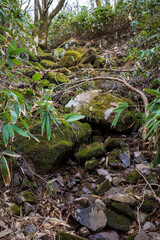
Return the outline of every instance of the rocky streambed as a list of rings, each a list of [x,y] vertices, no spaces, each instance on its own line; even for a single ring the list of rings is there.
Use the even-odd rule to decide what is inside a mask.
[[[23,138],[16,139],[15,146],[18,152],[23,156],[17,160],[13,178],[13,194],[9,197],[8,192],[2,192],[1,201],[2,218],[3,222],[0,226],[4,231],[2,236],[11,239],[30,239],[83,240],[87,239],[94,240],[111,240],[132,239],[139,240],[160,239],[159,184],[159,167],[152,169],[152,163],[154,155],[151,146],[143,147],[141,123],[135,116],[137,112],[137,107],[135,103],[139,103],[140,99],[137,96],[130,98],[130,92],[114,82],[94,81],[88,82],[78,85],[78,81],[95,76],[113,75],[112,71],[107,72],[110,64],[121,72],[127,67],[129,72],[134,65],[124,61],[126,48],[113,49],[108,53],[106,49],[83,48],[76,40],[70,40],[52,53],[40,53],[37,57],[37,62],[31,60],[30,67],[24,69],[23,73],[32,82],[31,78],[35,72],[40,72],[43,77],[34,86],[37,91],[56,87],[52,97],[56,108],[64,112],[78,112],[86,116],[82,121],[73,122],[70,127],[63,122],[58,129],[53,123],[51,139],[48,143],[46,136],[40,136],[40,124],[36,123],[30,130],[41,142],[36,142],[33,138],[29,141]],[[114,110],[120,102],[127,102],[128,106],[121,116],[115,128],[111,127],[115,114]],[[107,63],[106,53],[109,59]]]

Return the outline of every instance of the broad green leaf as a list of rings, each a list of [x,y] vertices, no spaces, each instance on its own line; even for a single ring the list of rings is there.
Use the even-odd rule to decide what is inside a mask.
[[[23,124],[24,126],[27,130],[29,133],[29,127],[27,123],[20,117],[19,118]]]
[[[42,135],[44,133],[46,124],[46,112],[44,112],[43,115],[42,120],[41,129]]]
[[[13,126],[14,131],[15,131],[22,136],[30,138],[29,137],[29,136],[26,132],[15,125],[12,124],[11,126]]]
[[[32,77],[32,78],[34,81],[35,82],[39,81],[42,77],[43,76],[39,73],[35,73]]]
[[[19,48],[15,50],[9,52],[10,56],[14,56],[22,53],[26,51],[26,48]]]
[[[6,155],[17,158],[22,156],[16,153],[11,151],[6,150],[2,152],[4,153],[2,154]]]
[[[36,137],[32,134],[29,132],[27,132],[29,136],[30,136],[38,142],[40,142],[37,137]]]
[[[8,128],[8,124],[9,123],[3,125],[3,140],[5,144],[5,146],[7,146],[9,139],[9,133]]]
[[[19,116],[20,111],[19,110],[19,105],[16,103],[14,103],[14,109],[17,115]]]
[[[16,112],[10,109],[10,113],[12,118],[12,122],[15,123],[17,119],[17,115]]]
[[[13,61],[12,62],[19,66],[23,64],[17,59],[15,58],[11,60]]]
[[[0,30],[2,30],[9,33],[13,38],[14,36],[14,35],[9,29],[4,27],[0,27]]]
[[[4,36],[0,34],[0,39],[5,43],[6,40]]]
[[[112,127],[114,128],[117,124],[118,121],[121,114],[121,112],[119,112],[114,119],[111,126]]]
[[[5,186],[9,186],[11,181],[10,171],[8,165],[6,158],[3,156],[1,156],[0,162],[1,166],[1,170],[3,179]]]
[[[10,67],[13,68],[13,63],[11,58],[9,57],[8,56],[7,60]]]
[[[11,55],[10,54],[10,52],[14,50],[15,50],[17,43],[16,39],[15,41],[14,39],[10,44],[7,49],[7,54]]]
[[[8,128],[9,134],[11,138],[14,138],[14,133],[13,126],[9,124],[8,123]]]
[[[81,115],[77,113],[70,113],[72,114],[68,114],[64,115],[64,117],[65,121],[69,122],[73,122],[84,118],[86,117],[83,115]]]
[[[46,125],[47,137],[49,141],[51,136],[51,132],[50,119],[49,115],[47,112],[46,119]]]
[[[160,97],[160,92],[156,90],[150,89],[145,89],[146,92],[156,96],[159,97]]]

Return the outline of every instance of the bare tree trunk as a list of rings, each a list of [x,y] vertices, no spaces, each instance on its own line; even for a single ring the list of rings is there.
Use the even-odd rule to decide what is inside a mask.
[[[49,9],[51,5],[53,2],[53,0],[42,0],[40,5],[40,0],[34,0],[35,7],[34,14],[34,21],[35,29],[33,32],[33,34],[37,43],[42,49],[46,49],[47,47],[47,43],[49,28],[52,20],[58,13],[62,8],[64,5],[65,0],[59,0],[59,1],[56,7],[49,13]]]

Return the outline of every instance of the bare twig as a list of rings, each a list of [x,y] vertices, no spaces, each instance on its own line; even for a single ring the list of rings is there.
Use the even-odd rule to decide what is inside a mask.
[[[154,197],[158,202],[160,205],[160,199],[155,193],[152,187],[151,186],[151,185],[143,174],[136,168],[136,170],[143,178],[150,189]]]

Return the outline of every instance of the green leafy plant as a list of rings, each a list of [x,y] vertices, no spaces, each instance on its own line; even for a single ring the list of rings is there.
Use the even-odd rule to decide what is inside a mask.
[[[119,121],[120,116],[125,109],[128,108],[129,104],[128,106],[128,103],[124,102],[120,102],[117,108],[112,111],[116,113],[117,113],[112,123],[111,127],[115,128],[114,127],[117,125],[118,119]]]

